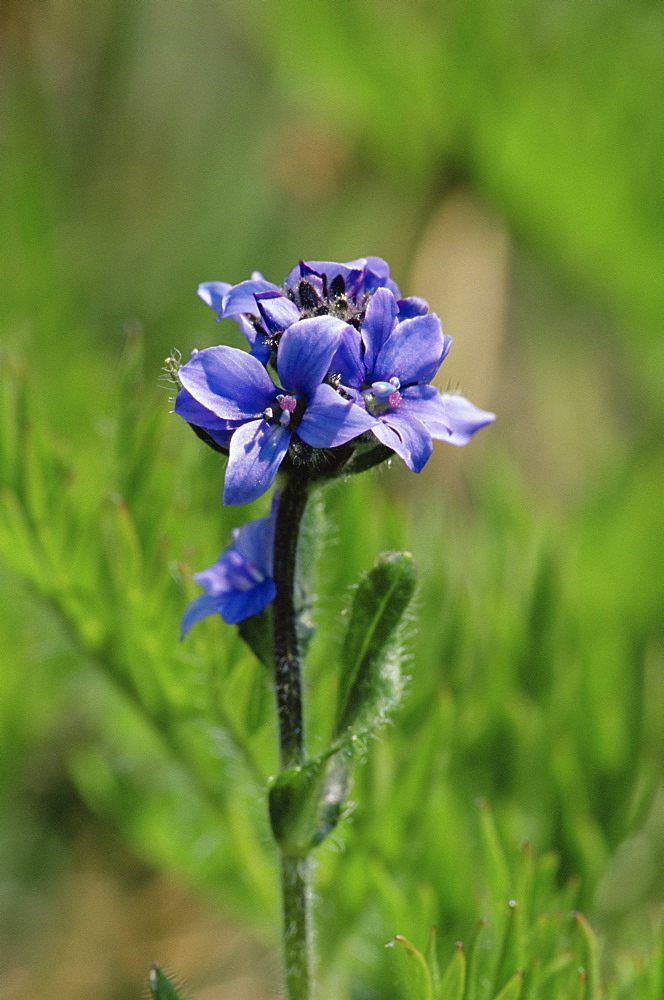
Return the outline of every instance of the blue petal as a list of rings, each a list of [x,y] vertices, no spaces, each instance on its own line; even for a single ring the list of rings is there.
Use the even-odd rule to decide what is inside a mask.
[[[226,431],[237,426],[236,422],[223,419],[201,404],[194,398],[188,390],[183,388],[178,393],[175,403],[174,412],[180,416],[189,423],[207,430]]]
[[[396,410],[383,415],[373,430],[374,435],[385,445],[395,451],[412,471],[419,473],[429,459],[433,449],[432,437],[426,426],[414,416]]]
[[[267,341],[267,335],[262,327],[258,329],[245,315],[240,315],[233,318],[251,346],[250,354],[258,359],[264,367],[266,366],[271,356],[271,349]]]
[[[265,292],[255,296],[256,303],[267,329],[270,334],[279,333],[300,319],[300,313],[296,305],[281,292]]]
[[[300,320],[289,327],[284,333],[279,343],[277,367],[282,384],[288,392],[303,392],[309,394],[320,384],[329,370],[331,360],[339,344],[346,325],[342,320],[327,315]]]
[[[241,314],[232,318],[238,325],[241,331],[247,340],[249,344],[253,346],[257,339],[262,339],[265,335],[264,331],[260,334],[253,322],[244,314]]]
[[[245,523],[236,533],[233,544],[235,548],[246,560],[254,565],[266,576],[272,576],[274,537],[279,496],[278,490],[273,498],[271,512],[265,517]]]
[[[495,421],[495,413],[482,410],[460,395],[437,393],[437,397],[427,401],[426,406],[419,405],[418,416],[429,429],[433,437],[460,446],[465,445],[477,431]],[[401,405],[407,404],[405,397]],[[407,405],[411,409],[410,400]]]
[[[236,420],[256,419],[274,400],[277,390],[262,364],[254,357],[241,350],[221,345],[201,351],[179,370],[178,376],[183,386],[203,406],[225,420]]]
[[[219,612],[227,624],[236,624],[253,615],[260,613],[276,596],[276,583],[271,579],[267,579],[246,591],[230,591],[217,598]]]
[[[228,590],[232,586],[229,580],[229,573],[228,554],[231,549],[226,549],[212,566],[193,574],[193,578],[199,585],[203,587],[208,595],[215,597]]]
[[[237,424],[234,424],[234,426],[225,430],[213,430],[205,427],[206,432],[211,439],[222,448],[227,450],[229,447],[232,435]]]
[[[375,418],[359,405],[351,401],[344,400],[330,385],[322,384],[317,387],[309,398],[308,405],[301,422],[297,428],[297,433],[302,440],[313,447],[322,448],[339,446],[373,428],[376,423]]]
[[[330,363],[329,369],[334,375],[339,375],[344,386],[358,388],[362,388],[365,376],[365,368],[362,358],[362,344],[359,332],[348,323],[343,331],[340,343]]]
[[[181,624],[180,639],[184,637],[195,623],[210,615],[218,612],[217,599],[213,596],[207,593],[199,596],[190,603],[184,613]]]
[[[445,343],[439,318],[433,312],[426,315],[405,320],[397,325],[377,355],[372,374],[372,380],[388,381],[396,375],[402,385],[418,382],[429,382],[437,372],[445,352]]]
[[[353,294],[362,286],[365,272],[366,261],[362,259],[348,264],[326,261],[301,261],[296,267],[291,270],[284,283],[284,288],[288,290],[296,290],[301,279],[309,280],[320,293],[323,283],[319,279],[323,274],[327,277],[328,289],[335,277],[341,275],[344,279],[347,294]]]
[[[398,312],[398,319],[399,321],[421,315],[426,315],[429,310],[429,305],[425,299],[413,296],[397,300]]]
[[[379,288],[372,297],[367,308],[361,331],[362,338],[365,348],[364,363],[366,367],[369,381],[374,381],[372,375],[379,352],[390,336],[396,325],[397,304],[391,291],[384,288]]]
[[[390,277],[390,268],[386,261],[379,257],[370,256],[366,258],[366,274],[364,282],[364,288],[368,291],[372,291],[380,287],[386,287],[394,294],[395,298],[400,298],[400,292],[398,286]]]
[[[223,297],[232,287],[231,283],[216,281],[200,283],[198,286],[197,293],[202,300],[209,306],[213,308],[216,312],[220,313],[223,308]]]
[[[291,435],[291,430],[261,419],[248,422],[240,426],[234,433],[230,443],[228,466],[226,470],[223,499],[224,504],[234,505],[245,504],[260,497],[271,485],[287,451]]]
[[[275,284],[264,279],[250,279],[230,287],[223,298],[223,304],[218,318],[232,317],[242,314],[258,315],[258,309],[255,298],[256,294],[268,291],[281,291]]]

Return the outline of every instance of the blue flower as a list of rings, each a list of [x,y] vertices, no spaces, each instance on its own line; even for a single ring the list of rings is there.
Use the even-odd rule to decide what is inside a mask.
[[[225,346],[213,347],[196,353],[177,373],[182,388],[176,400],[175,410],[193,425],[229,437],[229,460],[225,478],[223,499],[225,504],[244,504],[259,497],[270,487],[287,452],[294,432],[312,448],[332,448],[340,446],[373,428],[375,420],[370,413],[339,393],[332,385],[323,382],[347,325],[340,319],[325,315],[300,320],[289,325],[280,338],[276,367],[283,390],[276,386],[259,360],[246,352]]]
[[[251,279],[235,285],[223,282],[205,282],[198,286],[198,295],[217,312],[217,319],[232,318],[237,322],[250,345],[250,352],[264,364],[274,361],[280,335],[294,322],[309,317],[327,315],[342,319],[359,329],[369,300],[378,288],[385,287],[390,289],[403,307],[405,317],[415,309],[429,309],[422,299],[401,299],[398,287],[391,278],[388,264],[379,257],[367,257],[344,263],[321,261],[302,261],[289,273],[282,288],[264,279],[260,272],[253,272]]]
[[[332,370],[338,372],[342,388],[354,393],[356,404],[367,409],[377,419],[372,430],[377,439],[399,455],[413,471],[420,472],[433,450],[432,438],[444,440],[456,445],[465,445],[476,431],[495,420],[495,414],[480,409],[461,396],[441,393],[430,383],[450,349],[453,339],[444,334],[438,316],[427,312],[425,300],[410,300],[412,307],[407,311],[388,288],[378,288],[368,304],[359,335],[355,330],[345,331],[331,364]]]
[[[480,409],[460,395],[442,394],[430,384],[453,343],[423,298],[402,298],[385,261],[374,256],[343,263],[301,260],[279,288],[255,271],[250,280],[234,285],[219,281],[200,284],[198,295],[222,317],[235,318],[249,341],[250,353],[222,346],[195,353],[177,375],[181,387],[174,409],[211,445],[229,453],[223,502],[237,505],[255,499],[269,488],[292,443],[297,459],[303,459],[299,440],[314,449],[336,448],[372,430],[375,439],[400,456],[413,471],[420,472],[433,450],[433,438],[464,446],[476,431],[496,419],[494,414]],[[275,370],[283,389],[275,385],[266,368]],[[304,456],[314,468],[317,456]]]
[[[248,522],[233,531],[233,542],[212,566],[194,575],[194,579],[205,589],[205,593],[194,599],[188,607],[182,619],[181,637],[185,636],[193,624],[212,614],[219,613],[227,624],[236,624],[264,609],[276,597],[276,586],[272,576],[274,534],[278,505],[278,495],[274,496],[269,516]]]

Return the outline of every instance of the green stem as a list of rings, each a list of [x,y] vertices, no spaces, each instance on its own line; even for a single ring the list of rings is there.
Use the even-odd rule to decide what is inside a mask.
[[[308,496],[308,477],[293,470],[280,497],[275,533],[273,570],[277,591],[273,607],[275,665],[275,685],[279,727],[281,765],[284,770],[301,765],[304,760],[304,737],[299,647],[294,596],[296,577],[296,560],[299,531]],[[310,1000],[310,960],[309,868],[307,858],[288,855],[282,851],[282,876],[285,986],[287,1000]]]
[[[287,1000],[310,1000],[310,977],[309,890],[308,886],[309,866],[307,859],[300,859],[282,855],[282,878],[284,945],[284,973]]]

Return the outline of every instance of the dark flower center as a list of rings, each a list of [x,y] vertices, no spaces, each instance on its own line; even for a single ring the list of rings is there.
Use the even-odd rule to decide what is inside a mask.
[[[300,423],[306,409],[307,399],[305,395],[278,394],[276,398],[276,405],[267,407],[263,413],[263,418],[270,422],[277,423],[294,431]]]
[[[321,277],[322,288],[320,293],[311,282],[304,278],[299,281],[296,293],[289,290],[288,295],[300,309],[302,318],[307,318],[313,316],[330,315],[343,320],[359,329],[364,318],[368,301],[368,295],[364,294],[360,297],[347,295],[345,281],[341,274],[337,275],[328,286],[327,277],[324,273]]]

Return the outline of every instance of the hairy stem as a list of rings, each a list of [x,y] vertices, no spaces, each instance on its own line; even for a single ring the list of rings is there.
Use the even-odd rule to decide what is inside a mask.
[[[299,531],[308,496],[307,476],[292,472],[280,497],[275,531],[273,572],[277,590],[273,608],[276,698],[278,715],[281,765],[284,770],[302,764],[304,760],[304,738],[299,647],[294,597],[296,578],[296,559]],[[310,1000],[309,866],[306,857],[293,857],[282,852],[282,877],[285,983],[287,1000]]]
[[[287,1000],[310,1000],[310,956],[309,909],[309,865],[307,860],[283,855],[282,861],[283,924],[284,930],[284,973]]]
[[[302,516],[307,502],[308,490],[307,479],[292,475],[283,491],[279,503],[275,533],[273,570],[277,591],[273,607],[275,668],[275,680],[282,768],[286,769],[303,763],[304,743],[299,649],[294,598],[297,543]]]

